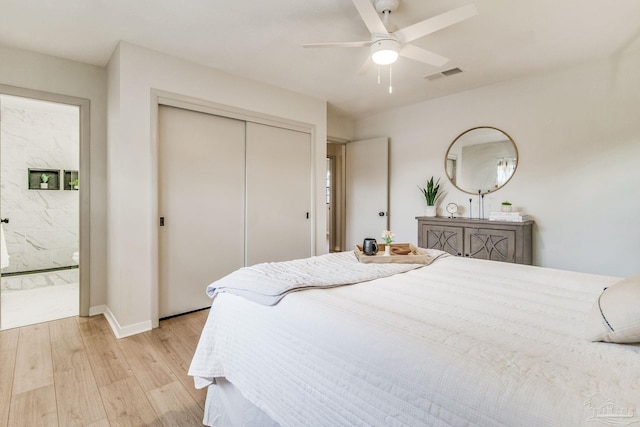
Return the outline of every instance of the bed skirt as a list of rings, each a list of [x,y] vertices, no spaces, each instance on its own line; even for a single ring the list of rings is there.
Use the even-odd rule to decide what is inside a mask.
[[[224,378],[217,378],[216,383],[209,386],[207,393],[204,415],[203,424],[207,426],[214,427],[279,427],[279,424],[272,420],[267,414],[244,397],[242,394],[234,385]]]

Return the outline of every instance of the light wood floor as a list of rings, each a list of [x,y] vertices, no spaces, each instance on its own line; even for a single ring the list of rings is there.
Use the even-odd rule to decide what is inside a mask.
[[[202,426],[205,390],[195,390],[192,377],[187,376],[187,371],[208,312],[204,310],[160,322],[160,327],[149,332],[118,340],[113,335],[103,315],[88,318],[74,317],[0,332],[0,427],[71,426]]]

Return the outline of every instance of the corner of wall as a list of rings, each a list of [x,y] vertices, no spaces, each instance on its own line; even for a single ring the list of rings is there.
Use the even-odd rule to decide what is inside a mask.
[[[334,107],[327,103],[327,137],[330,138],[347,141],[353,140],[355,135],[355,120],[347,115],[339,111]]]
[[[91,306],[89,312],[89,316],[94,316],[105,313],[107,309],[106,305],[100,305],[96,306]]]
[[[103,313],[112,330],[114,334],[117,339],[123,338],[134,335],[151,330],[152,328],[152,323],[150,320],[137,323],[125,326],[121,326],[109,308],[103,305],[104,309]]]

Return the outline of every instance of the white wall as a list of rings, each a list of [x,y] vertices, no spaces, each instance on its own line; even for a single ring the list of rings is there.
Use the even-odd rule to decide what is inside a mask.
[[[640,223],[637,216],[640,211],[640,126],[639,114],[640,108],[640,52],[636,51],[570,69],[485,87],[368,117],[356,122],[356,139],[390,136],[390,221],[398,241],[417,242],[416,217],[424,214],[424,201],[416,186],[433,175],[445,181],[444,158],[449,145],[461,132],[476,126],[494,126],[507,132],[516,142],[519,152],[519,162],[514,178],[501,190],[485,197],[485,213],[498,209],[501,201],[508,200],[534,217],[534,265],[625,277],[640,271]],[[456,189],[448,182],[445,186],[447,193],[440,203],[440,214],[448,201],[467,207],[471,196]],[[477,195],[472,201],[477,209]]]
[[[341,141],[346,141],[353,140],[355,130],[354,126],[355,126],[353,119],[342,114],[334,108],[329,105],[327,107],[327,134],[330,139]]]
[[[0,46],[0,84],[10,86],[82,98],[90,100],[90,179],[91,183],[90,196],[90,235],[91,239],[90,248],[91,255],[90,264],[90,306],[95,307],[105,304],[106,300],[106,151],[106,71],[102,68],[14,48]]]
[[[154,175],[153,165],[151,90],[155,89],[254,112],[315,125],[314,139],[316,186],[315,203],[316,253],[324,253],[325,215],[323,194],[326,151],[326,102],[253,81],[247,80],[122,42],[108,65],[109,116],[108,159],[109,181],[108,198],[109,202],[108,303],[112,324],[120,335],[128,335],[148,328],[153,320],[156,303],[153,298],[157,288],[157,244],[155,240],[157,225],[156,179]]]

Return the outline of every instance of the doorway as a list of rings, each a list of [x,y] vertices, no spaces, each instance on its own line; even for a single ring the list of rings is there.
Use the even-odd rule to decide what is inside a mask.
[[[338,252],[350,249],[345,247],[345,183],[344,179],[345,173],[345,143],[329,140],[327,144],[327,182],[326,186],[327,206],[327,240],[328,252]]]
[[[0,283],[0,329],[7,329],[76,315],[80,313],[80,171],[80,147],[81,129],[80,106],[12,95],[0,95],[0,171],[2,234],[0,241],[2,256]]]
[[[365,237],[379,238],[382,231],[389,228],[389,138],[377,138],[369,140],[348,142],[329,139],[327,145],[327,240],[329,252],[335,252],[352,250],[354,245],[362,242]]]

